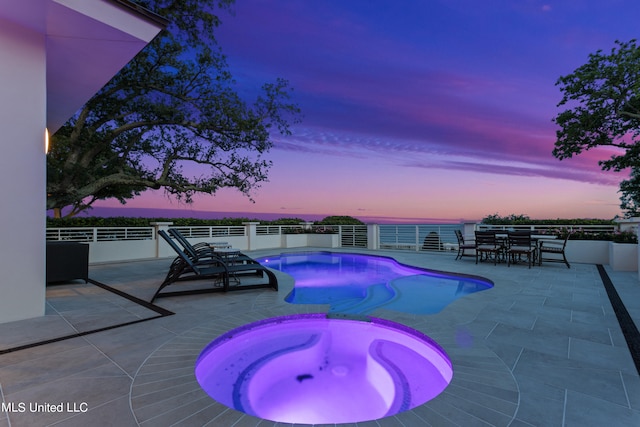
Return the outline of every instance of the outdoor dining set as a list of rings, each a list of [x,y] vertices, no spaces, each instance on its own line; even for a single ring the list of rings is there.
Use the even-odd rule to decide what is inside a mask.
[[[556,236],[551,235],[535,234],[529,230],[475,230],[475,240],[466,240],[460,230],[456,230],[456,235],[458,242],[458,251],[456,261],[464,256],[475,256],[475,263],[489,261],[495,265],[500,262],[505,263],[509,266],[514,263],[527,262],[529,269],[533,264],[541,266],[543,262],[562,262],[570,269],[570,265],[566,257],[565,250],[569,235],[563,240],[557,240]]]

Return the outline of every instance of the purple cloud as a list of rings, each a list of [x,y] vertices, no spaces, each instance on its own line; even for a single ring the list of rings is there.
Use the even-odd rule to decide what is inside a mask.
[[[313,156],[320,160],[351,158],[360,165],[371,159],[389,164],[389,173],[400,174],[418,168],[499,175],[507,180],[536,177],[613,187],[627,175],[602,172],[596,162],[613,154],[605,150],[594,150],[561,162],[552,157],[556,128],[552,120],[559,112],[556,106],[561,97],[556,80],[586,62],[588,54],[598,49],[610,50],[615,39],[628,40],[636,36],[636,16],[640,15],[640,3],[620,2],[570,1],[557,3],[531,2],[492,2],[479,7],[474,0],[395,3],[390,0],[324,0],[316,3],[293,0],[249,0],[236,3],[236,17],[225,17],[217,37],[227,56],[241,94],[251,100],[262,83],[280,77],[288,78],[294,89],[294,98],[306,116],[290,137],[275,137],[275,151],[285,154],[278,161]],[[366,166],[360,166],[359,173],[368,173]]]

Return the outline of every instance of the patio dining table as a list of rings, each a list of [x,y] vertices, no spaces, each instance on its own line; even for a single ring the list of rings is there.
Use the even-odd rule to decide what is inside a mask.
[[[541,241],[548,240],[556,240],[557,236],[553,235],[535,234],[531,234],[531,239],[537,249]],[[504,244],[504,246],[507,246],[508,240],[508,233],[496,233],[496,239]]]
[[[557,236],[553,235],[537,234],[531,234],[531,240],[537,251],[540,246],[540,242],[547,240],[556,240]],[[506,249],[508,246],[508,232],[496,232],[496,240],[500,242],[503,246],[504,251],[501,255],[503,263],[506,258]]]
[[[543,240],[556,240],[557,236],[553,235],[537,234],[531,234],[531,240],[537,243],[538,241]],[[508,233],[503,233],[499,232],[495,234],[497,239],[507,241],[508,239]]]

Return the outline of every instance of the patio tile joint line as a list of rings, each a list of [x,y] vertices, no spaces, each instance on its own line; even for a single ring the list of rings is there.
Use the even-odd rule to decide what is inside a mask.
[[[626,308],[607,272],[601,264],[597,264],[597,268],[606,291],[615,313],[635,365],[636,369],[640,376],[640,333],[632,318]]]
[[[113,325],[88,331],[81,332],[64,336],[41,341],[6,349],[0,349],[0,355],[1,355],[62,341],[118,328],[169,316],[174,315],[175,313],[131,295],[89,278],[87,281],[103,289],[116,294],[146,308],[159,314],[159,315],[148,318],[140,319],[120,324]]]

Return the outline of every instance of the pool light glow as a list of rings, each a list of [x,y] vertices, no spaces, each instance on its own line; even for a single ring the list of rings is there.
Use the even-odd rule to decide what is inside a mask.
[[[451,364],[444,350],[429,337],[409,327],[382,319],[372,318],[368,321],[331,318],[319,313],[277,317],[246,325],[228,332],[216,339],[203,350],[197,361],[195,371],[198,382],[210,396],[224,405],[257,417],[284,423],[328,424],[366,421],[393,415],[413,408],[435,397],[447,387],[453,375]]]

